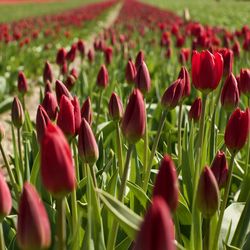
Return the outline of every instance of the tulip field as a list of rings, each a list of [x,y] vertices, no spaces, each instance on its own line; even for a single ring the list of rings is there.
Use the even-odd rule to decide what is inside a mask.
[[[40,0],[35,2],[23,0],[19,1],[0,1],[0,250],[213,250],[250,249],[250,48],[249,3],[238,1],[200,1],[128,0],[120,1]],[[213,11],[204,11],[210,7]]]

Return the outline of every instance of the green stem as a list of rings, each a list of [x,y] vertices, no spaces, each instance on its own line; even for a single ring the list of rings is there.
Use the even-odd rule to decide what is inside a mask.
[[[122,178],[121,182],[121,186],[119,192],[118,199],[121,201],[123,201],[125,191],[126,187],[126,183],[128,176],[129,169],[131,156],[132,154],[134,144],[130,144],[128,148],[125,164]],[[107,250],[114,250],[115,246],[118,229],[119,225],[117,221],[113,220],[112,227],[112,228],[110,231],[109,238],[108,236]]]
[[[204,230],[205,228],[204,232],[205,236],[204,234],[203,250],[210,250],[210,219],[208,218],[209,219],[204,219]]]
[[[161,116],[157,132],[152,148],[149,159],[148,168],[147,168],[144,180],[143,187],[144,191],[146,191],[148,186],[149,179],[153,161],[156,151],[159,141],[160,137],[164,124],[165,119],[167,114],[167,111],[163,111]]]
[[[17,187],[15,178],[13,173],[9,164],[3,148],[1,142],[0,144],[0,150],[3,157],[4,162],[7,169],[11,184],[11,185],[14,189],[15,194],[17,201],[19,198],[19,193]]]
[[[121,178],[123,171],[123,160],[122,149],[121,136],[120,131],[119,124],[117,121],[116,126],[116,136],[117,144],[117,148],[118,156],[117,154],[118,159],[119,173]]]
[[[148,164],[148,130],[147,119],[147,115],[146,116],[145,127],[144,142],[144,155],[143,162],[144,174],[147,171],[148,167],[147,162]],[[147,114],[146,110],[146,99],[145,102],[145,114]]]
[[[95,129],[94,130],[96,134],[98,124],[99,122],[100,111],[102,99],[103,91],[101,88],[99,95],[97,106],[97,116],[95,125]]]
[[[79,171],[78,155],[77,152],[77,143],[75,138],[73,141],[73,146],[72,144],[73,148],[74,160],[75,166],[76,176],[78,182],[80,180]]]
[[[87,166],[88,164],[87,168],[89,166],[90,171],[92,178],[94,186],[95,188],[99,187],[97,185],[97,183],[96,177],[94,169],[94,165],[90,166],[88,163]]]
[[[58,246],[57,250],[66,250],[66,226],[65,209],[65,198],[59,198],[61,199],[57,199],[57,228]]]
[[[4,238],[3,229],[2,222],[0,222],[0,250],[6,250]]]
[[[179,109],[178,122],[178,166],[180,166],[182,162],[182,156],[181,152],[182,154],[181,149],[182,151],[181,142],[181,131],[182,115],[182,101],[179,105]]]
[[[213,247],[212,249],[216,250],[218,245],[218,241],[221,228],[224,212],[226,207],[229,194],[231,183],[233,170],[233,166],[234,160],[236,153],[232,153],[230,162],[229,167],[228,176],[224,193],[223,202],[220,209],[219,219],[217,225],[215,233],[215,235]]]
[[[21,140],[21,128],[18,128],[17,130],[18,142],[18,146],[19,156],[20,166],[23,179],[24,177],[24,171],[25,173],[23,163],[22,153]]]

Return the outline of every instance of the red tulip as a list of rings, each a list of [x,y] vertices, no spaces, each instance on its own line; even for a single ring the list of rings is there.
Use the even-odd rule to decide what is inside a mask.
[[[38,141],[41,143],[43,137],[45,133],[47,126],[50,122],[50,119],[47,114],[43,107],[40,104],[38,107],[36,118],[36,128]]]
[[[241,69],[240,73],[240,77],[239,86],[240,92],[248,96],[249,98],[250,96],[250,69]]]
[[[61,66],[63,65],[66,59],[66,55],[67,53],[65,49],[63,48],[62,48],[58,50],[56,59],[56,63]]]
[[[250,111],[248,107],[245,112],[240,110],[238,107],[231,115],[228,121],[226,128],[224,137],[225,143],[228,149],[232,152],[236,152],[240,150],[245,144],[247,140],[249,135],[250,125]]]
[[[58,104],[55,96],[51,92],[47,92],[45,95],[45,96],[42,103],[43,108],[44,108],[48,115],[51,120],[55,120],[57,116],[58,108]]]
[[[217,88],[218,85],[221,79],[223,72],[223,60],[222,56],[218,53],[212,54],[207,50],[206,51],[202,51],[201,53],[194,51],[192,59],[192,73],[193,83],[196,88],[203,92],[209,92]]]
[[[42,181],[46,189],[56,197],[58,198],[64,196],[68,193],[73,191],[75,187],[76,180],[75,179],[75,170],[73,165],[73,161],[69,145],[65,137],[60,129],[55,125],[49,123],[45,132],[45,134],[42,140],[41,149],[41,171]]]
[[[144,95],[144,93],[148,93],[150,91],[151,83],[150,75],[147,67],[146,63],[143,61],[139,67],[137,71],[135,79],[136,86]]]
[[[97,85],[102,88],[106,88],[108,84],[109,79],[108,74],[108,72],[105,65],[103,64],[100,69],[97,77]]]
[[[190,81],[190,77],[188,72],[186,68],[187,67],[182,66],[180,71],[179,74],[178,78],[183,79],[184,84],[183,95],[182,93],[182,98],[188,97],[190,94],[191,90]]]
[[[225,186],[227,180],[228,172],[228,166],[225,154],[223,151],[218,151],[212,163],[211,168],[212,171],[215,177],[217,182],[220,189]]]
[[[134,247],[134,250],[153,250],[151,249],[158,250],[175,250],[176,248],[174,244],[174,228],[173,223],[169,209],[163,198],[157,196],[153,198],[152,203],[145,216],[144,221],[141,226],[141,228],[137,236]]]
[[[233,59],[233,57],[234,55],[232,50],[228,49],[222,49],[220,52],[223,58],[224,64],[223,74],[226,76],[232,72],[233,62],[234,57]]]
[[[44,94],[45,96],[47,92],[52,93],[52,87],[50,82],[48,80],[45,85]]]
[[[78,145],[79,154],[84,162],[91,164],[97,161],[99,154],[98,145],[97,145],[95,137],[90,126],[88,122],[83,118],[81,124],[79,132],[79,136]]]
[[[51,234],[50,225],[46,210],[34,186],[26,182],[24,185],[23,191],[20,199],[19,208],[17,227],[17,238],[18,244],[21,249],[32,250],[39,250],[46,249],[50,246],[51,242]]]
[[[240,55],[240,45],[238,41],[235,41],[234,45],[232,46],[232,50],[234,54],[235,57],[239,57]]]
[[[159,172],[156,178],[155,184],[154,185],[153,196],[160,196],[164,199],[171,211],[173,213],[176,209],[178,205],[178,180],[177,178],[175,165],[173,161],[170,156],[166,155],[165,155],[161,162],[161,164],[159,168]]]
[[[75,60],[76,54],[77,46],[76,44],[72,44],[72,45],[69,51],[67,52],[66,57],[67,61],[69,62],[73,62]]]
[[[79,39],[77,43],[77,48],[80,53],[81,57],[84,57],[85,55],[85,44],[83,40]]]
[[[88,97],[83,104],[81,110],[81,118],[84,118],[90,125],[90,127],[92,123],[93,113],[91,105],[91,101],[89,97]]]
[[[135,64],[136,69],[138,70],[140,66],[144,60],[145,58],[144,59],[144,55],[143,51],[139,51],[136,57]]]
[[[201,98],[196,98],[192,105],[191,106],[190,110],[188,114],[189,115],[189,119],[193,119],[196,122],[198,122],[200,118],[202,110],[202,102]]]
[[[123,106],[121,101],[118,95],[114,92],[113,92],[110,99],[108,107],[109,107],[109,113],[110,117],[114,120],[120,120],[122,118],[123,114]]]
[[[53,78],[53,75],[51,66],[48,61],[46,61],[43,73],[43,80],[45,84],[47,81],[52,82]]]
[[[27,80],[23,72],[19,72],[18,77],[18,90],[19,92],[24,94],[25,93],[28,91],[28,87]]]
[[[3,175],[0,170],[0,223],[11,211],[12,205],[12,201],[10,191]]]
[[[12,103],[12,108],[11,113],[12,121],[13,125],[17,128],[19,128],[23,125],[24,121],[24,114],[22,105],[18,98],[19,97],[14,97],[14,99]]]
[[[57,80],[56,81],[56,89],[55,87],[56,93],[57,101],[60,105],[60,100],[63,95],[64,95],[70,99],[71,100],[73,99],[70,93],[66,87],[61,81]]]
[[[105,59],[105,63],[108,65],[111,63],[113,54],[113,50],[112,47],[107,47],[104,51]]]
[[[209,167],[205,166],[205,167],[200,177],[198,186],[197,191],[197,205],[199,209],[202,213],[205,218],[209,218],[218,210],[220,198],[219,197],[219,190],[217,182],[214,175],[212,171]]]
[[[75,135],[77,135],[79,131],[81,120],[81,113],[79,101],[77,97],[75,96],[71,102],[74,108],[74,112],[75,128]]]
[[[94,60],[95,54],[93,49],[89,49],[88,54],[87,54],[89,62],[92,63]]]
[[[132,61],[130,60],[129,60],[126,67],[126,71],[125,75],[126,77],[126,81],[130,84],[134,83],[136,74],[136,68]]]

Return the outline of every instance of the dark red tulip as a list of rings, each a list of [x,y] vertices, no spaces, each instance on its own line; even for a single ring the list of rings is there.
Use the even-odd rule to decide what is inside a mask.
[[[228,49],[225,48],[225,49],[220,50],[220,52],[223,58],[224,64],[223,74],[226,76],[232,72],[233,62],[234,57],[233,57],[234,55],[232,50]]]
[[[239,57],[240,55],[240,45],[238,41],[235,41],[234,45],[232,46],[232,50],[234,54],[235,57]]]
[[[18,75],[18,91],[23,94],[27,92],[28,91],[28,87],[27,80],[25,75],[21,70]]]
[[[79,101],[77,97],[75,96],[71,102],[74,108],[74,112],[75,128],[75,135],[77,135],[79,131],[81,120],[81,113]]]
[[[187,67],[182,66],[180,71],[179,74],[178,78],[179,78],[183,79],[184,83],[184,87],[183,91],[182,98],[188,97],[189,96],[191,91],[190,78],[189,74],[186,68]]]
[[[75,170],[73,165],[73,161],[70,148],[68,143],[60,128],[53,124],[49,123],[45,132],[45,134],[42,140],[41,149],[41,171],[42,181],[46,189],[54,196],[58,198],[63,197],[68,193],[73,191],[75,187],[76,181],[75,174]]]
[[[88,54],[87,54],[89,62],[92,63],[94,60],[95,54],[93,49],[89,49]]]
[[[111,63],[113,54],[113,50],[112,47],[107,47],[104,51],[105,59],[105,63],[108,65]]]
[[[56,81],[55,85],[56,85],[55,89],[56,93],[57,101],[60,105],[60,100],[63,95],[67,96],[71,101],[73,99],[70,93],[67,88],[61,81],[57,80]]]
[[[177,178],[175,165],[173,161],[170,156],[166,155],[165,155],[162,160],[160,165],[158,174],[154,185],[153,196],[160,196],[164,199],[171,211],[173,213],[176,209],[178,205],[178,180]]]
[[[62,65],[60,69],[61,74],[64,76],[68,73],[68,65],[66,61],[62,64]]]
[[[213,54],[207,50],[200,53],[199,53],[195,51],[193,52],[192,63],[192,77],[194,86],[201,91],[207,93],[217,88],[218,85],[221,79],[223,72],[223,60],[222,56],[218,53],[217,52]]]
[[[129,60],[126,67],[126,71],[125,75],[127,83],[132,84],[135,82],[136,70],[136,68],[134,64],[131,60]]]
[[[32,250],[40,250],[49,248],[51,241],[51,234],[50,225],[47,213],[41,199],[34,186],[26,182],[24,185],[23,191],[20,199],[18,216],[17,229],[17,238],[18,244],[21,249]]]
[[[241,69],[240,74],[239,88],[241,93],[247,95],[249,98],[250,96],[250,69]]]
[[[52,87],[50,82],[48,80],[45,85],[44,94],[45,96],[47,92],[52,93]]]
[[[237,107],[239,103],[239,93],[237,81],[233,74],[234,73],[230,73],[227,78],[223,86],[221,94],[221,103],[223,108],[228,111],[231,111]]]
[[[201,116],[202,108],[202,102],[201,98],[197,97],[199,98],[196,98],[192,105],[191,106],[191,107],[188,114],[189,118],[189,119],[193,120],[192,119],[196,122],[198,122]]]
[[[245,144],[247,140],[249,135],[250,125],[250,111],[248,107],[245,112],[240,110],[238,107],[231,115],[228,121],[226,128],[224,137],[225,143],[228,149],[232,152],[236,152],[240,150]]]
[[[72,75],[68,75],[66,81],[65,80],[65,85],[69,91],[74,87],[76,80],[76,78]]]
[[[123,106],[119,96],[114,92],[113,92],[110,99],[108,107],[109,109],[109,113],[110,117],[114,120],[120,120],[122,118],[123,114]]]
[[[158,250],[175,250],[176,248],[174,244],[174,227],[170,212],[168,207],[166,203],[162,197],[153,197],[152,203],[147,212],[136,239],[135,244],[133,249],[136,250],[153,250],[151,249]]]
[[[93,113],[91,105],[91,101],[89,97],[88,97],[83,104],[81,110],[81,118],[85,118],[85,119],[90,125],[91,127],[93,117]]]
[[[83,118],[80,126],[79,135],[78,146],[79,154],[84,162],[87,163],[92,164],[97,161],[97,160],[99,156],[99,152],[98,145],[97,145],[95,137],[90,126],[88,122]]]
[[[77,46],[76,44],[72,44],[72,45],[69,51],[67,52],[66,57],[66,58],[68,62],[72,62],[74,61],[76,56]]]
[[[36,121],[36,125],[37,137],[40,144],[41,142],[43,137],[45,133],[47,126],[50,122],[50,119],[43,107],[40,105],[39,105],[37,110]]]
[[[106,88],[108,84],[109,79],[108,74],[108,72],[106,66],[103,64],[100,69],[97,77],[97,85],[102,88]]]
[[[24,121],[24,114],[22,105],[19,99],[17,98],[19,97],[14,97],[14,99],[12,103],[12,105],[11,116],[13,125],[17,128],[19,128],[23,125]]]
[[[121,126],[122,131],[124,135],[129,142],[133,144],[137,142],[140,138],[142,138],[145,132],[146,119],[145,106],[143,96],[139,89],[135,89],[130,96],[122,121]]]
[[[82,58],[84,58],[85,54],[85,44],[83,40],[79,39],[77,43],[77,48]]]
[[[184,80],[180,78],[179,78],[166,89],[162,97],[161,101],[162,107],[169,110],[174,108],[178,105],[182,98],[184,89]]]
[[[136,86],[144,95],[144,93],[148,93],[150,91],[151,83],[150,75],[147,67],[146,63],[143,61],[139,67],[137,71],[135,79]]]
[[[219,194],[219,190],[217,182],[212,170],[208,167],[206,165],[202,172],[200,177],[198,186],[197,191],[197,205],[202,214],[205,218],[209,218],[214,215],[214,214],[219,208],[219,200],[220,202]]]
[[[71,74],[77,81],[78,77],[78,73],[76,69],[76,68],[73,67],[70,72],[70,76]]]
[[[66,59],[67,52],[66,51],[64,48],[62,48],[58,50],[56,59],[56,63],[61,66],[63,65]]]
[[[136,57],[135,64],[136,69],[138,70],[140,66],[144,60],[145,58],[144,59],[144,55],[143,51],[139,51]]]
[[[1,171],[0,172],[0,222],[10,213],[12,206],[12,201],[10,191],[3,175]]]
[[[218,151],[212,163],[211,168],[212,171],[215,177],[217,182],[220,189],[225,186],[227,180],[228,172],[228,166],[225,154],[223,151]]]
[[[43,100],[42,105],[48,115],[51,120],[55,120],[57,116],[58,108],[58,104],[56,98],[53,93],[49,92],[48,91],[45,95],[44,99]]]
[[[53,75],[51,66],[48,61],[46,61],[43,73],[43,80],[45,84],[47,81],[52,82],[53,80]]]

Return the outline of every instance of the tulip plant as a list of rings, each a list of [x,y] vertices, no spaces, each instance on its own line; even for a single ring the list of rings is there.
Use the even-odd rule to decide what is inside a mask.
[[[250,173],[249,169],[250,145],[250,71],[248,67],[250,43],[250,28],[246,27],[231,33],[225,28],[205,26],[193,21],[187,22],[174,14],[134,0],[119,3],[111,1],[83,7],[83,16],[76,10],[49,17],[35,19],[35,23],[40,23],[43,29],[51,19],[53,28],[71,26],[75,33],[75,41],[57,47],[44,59],[38,75],[39,86],[32,86],[32,65],[25,67],[17,74],[15,86],[9,93],[16,92],[12,98],[8,128],[3,127],[4,120],[0,120],[0,150],[1,154],[0,185],[0,249],[41,250],[48,249],[69,250],[123,250],[127,249],[144,250],[189,250],[250,249],[249,225],[250,221]],[[80,23],[108,10],[111,6],[120,11],[114,25],[95,34],[92,44],[88,44],[80,35]],[[40,100],[33,120],[29,99],[34,88],[40,88]],[[18,26],[20,33],[25,33],[27,27],[20,21]],[[1,34],[7,40],[7,34],[0,27],[0,43],[2,46]],[[17,39],[11,39],[8,46],[18,46]]]

